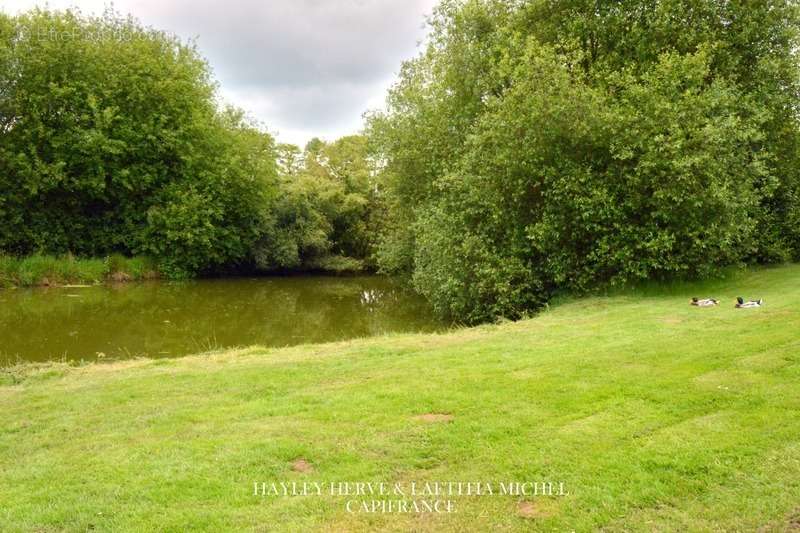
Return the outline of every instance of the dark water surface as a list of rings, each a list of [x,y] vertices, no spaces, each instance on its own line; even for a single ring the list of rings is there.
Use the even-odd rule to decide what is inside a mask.
[[[391,332],[420,332],[440,330],[443,326],[434,320],[427,305],[417,296],[401,289],[388,279],[375,276],[345,277],[302,276],[244,279],[199,280],[182,283],[153,282],[105,286],[0,290],[0,365],[22,361],[118,359],[140,356],[173,357],[219,348],[251,345],[280,346],[312,342],[321,342],[376,335]]]

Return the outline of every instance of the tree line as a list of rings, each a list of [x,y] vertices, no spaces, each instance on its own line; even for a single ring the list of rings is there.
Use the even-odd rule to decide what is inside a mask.
[[[418,56],[404,63],[384,109],[369,114],[365,132],[331,142],[315,139],[302,148],[279,144],[240,110],[220,107],[209,67],[193,45],[109,11],[100,17],[36,10],[0,21],[0,251],[20,255],[42,252],[98,256],[111,253],[152,256],[166,275],[183,276],[239,270],[372,269],[404,276],[442,315],[465,322],[519,317],[542,306],[554,293],[647,279],[703,277],[731,264],[776,262],[800,259],[800,140],[798,124],[798,3],[793,0],[736,1],[724,0],[441,0],[430,19],[428,40]],[[69,35],[127,36],[118,40],[73,38]]]

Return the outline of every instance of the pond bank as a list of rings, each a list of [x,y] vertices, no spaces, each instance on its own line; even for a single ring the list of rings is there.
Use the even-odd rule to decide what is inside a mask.
[[[146,256],[127,257],[119,254],[96,258],[81,258],[68,254],[60,256],[36,254],[22,257],[0,254],[0,288],[37,287],[61,287],[73,285],[92,285],[104,283],[120,283],[161,279],[166,277],[159,272],[157,262]],[[257,275],[365,275],[375,272],[361,260],[342,256],[330,255],[311,260],[294,271],[258,272]],[[234,273],[229,277],[238,277],[242,274]]]

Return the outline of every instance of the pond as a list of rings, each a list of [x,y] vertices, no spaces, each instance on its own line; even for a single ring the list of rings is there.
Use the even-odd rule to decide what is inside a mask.
[[[0,290],[0,366],[22,361],[122,359],[143,356],[155,358],[173,357],[233,346],[263,345],[270,347],[339,340],[398,332],[426,332],[444,329],[420,297],[402,289],[388,279],[376,276],[338,277],[299,276],[244,279],[214,279],[175,283],[155,282],[97,286]]]

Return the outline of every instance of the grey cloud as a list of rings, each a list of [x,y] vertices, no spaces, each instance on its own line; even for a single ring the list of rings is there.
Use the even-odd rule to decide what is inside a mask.
[[[247,99],[232,98],[235,103],[258,102],[250,112],[276,130],[314,130],[324,137],[339,135],[361,122],[359,117],[386,87],[391,76],[399,70],[401,61],[417,53],[416,44],[423,36],[424,15],[430,12],[434,0],[349,0],[327,1],[309,0],[223,5],[207,0],[201,0],[188,7],[154,3],[147,10],[167,27],[184,37],[195,36],[200,49],[208,58],[227,95],[247,94]],[[289,139],[301,144],[303,139]]]
[[[354,82],[374,81],[393,69],[414,50],[414,44],[421,34],[422,16],[429,2],[400,0],[341,0],[337,2],[273,2],[254,7],[235,4],[220,14],[220,8],[207,0],[193,4],[191,16],[182,9],[172,6],[158,16],[183,35],[197,35],[199,46],[207,52],[220,76],[234,77],[244,83],[256,84],[285,85],[343,80]]]

